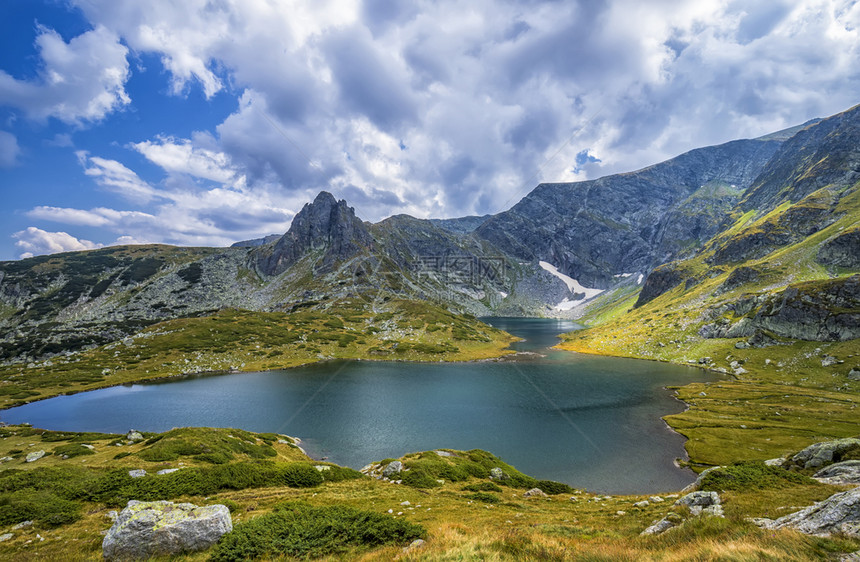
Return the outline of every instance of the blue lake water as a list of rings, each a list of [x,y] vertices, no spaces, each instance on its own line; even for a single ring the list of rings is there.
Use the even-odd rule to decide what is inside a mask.
[[[416,451],[443,448],[488,450],[527,474],[605,493],[647,493],[676,490],[695,479],[692,471],[675,467],[673,459],[684,456],[683,437],[669,430],[660,417],[685,408],[665,387],[718,378],[697,369],[636,360],[590,356],[546,349],[557,342],[557,334],[576,328],[571,322],[551,319],[492,318],[487,321],[526,340],[512,347],[528,353],[500,361],[464,363],[427,363],[334,361],[288,370],[184,378],[169,382],[126,385],[49,399],[0,412],[0,421],[11,423],[29,422],[40,428],[76,431],[124,432],[131,428],[158,432],[181,426],[235,427],[259,432],[277,432],[300,437],[308,454],[357,469],[372,461]]]

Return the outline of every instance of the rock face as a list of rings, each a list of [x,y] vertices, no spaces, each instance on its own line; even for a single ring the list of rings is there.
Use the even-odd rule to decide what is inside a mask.
[[[320,272],[330,271],[337,261],[346,259],[372,246],[373,239],[366,225],[356,217],[354,210],[343,200],[338,202],[329,192],[321,191],[312,203],[306,204],[295,217],[287,233],[271,246],[262,246],[256,257],[257,270],[268,276],[279,275],[312,251],[325,251],[322,260],[318,266]]]
[[[825,264],[849,268],[860,268],[860,227],[856,227],[851,229],[847,229],[838,235],[824,243],[819,249],[817,255],[818,261]]]
[[[814,468],[821,467],[841,459],[841,454],[850,449],[860,447],[860,439],[856,438],[847,438],[830,441],[816,443],[807,447],[790,458],[792,462],[804,468]]]
[[[841,533],[851,537],[860,538],[860,487],[855,489],[835,494],[827,499],[797,512],[785,516],[775,520],[767,519],[754,519],[753,522],[762,527],[768,529],[792,528],[807,534],[819,536],[828,536],[834,533]]]
[[[849,460],[833,464],[815,473],[814,478],[824,483],[838,485],[851,485],[853,484],[860,485],[860,460]]]
[[[816,190],[827,185],[843,186],[855,183],[860,177],[860,105],[807,126],[785,141],[764,168],[752,187],[747,192],[740,205],[743,210],[756,209],[763,212],[772,209],[785,200],[799,201]]]
[[[176,504],[167,501],[141,502],[133,500],[121,512],[103,540],[103,555],[106,560],[146,559],[155,556],[175,555],[180,553],[204,550],[214,545],[222,535],[232,530],[232,523],[228,508],[223,505],[199,507],[186,503]]]
[[[476,229],[475,234],[514,256],[527,261],[547,261],[585,286],[603,288],[611,281],[613,275],[647,270],[698,248],[718,231],[724,212],[729,210],[736,200],[736,195],[749,186],[781,144],[779,140],[743,140],[691,151],[668,161],[634,172],[609,176],[585,182],[541,184],[508,211],[495,215]]]
[[[745,296],[733,302],[711,310],[710,315],[718,319],[716,323],[704,325],[700,332],[703,337],[712,338],[716,337],[729,338],[752,337],[763,332],[787,338],[815,341],[843,341],[860,337],[860,275],[843,278],[794,284],[773,295],[757,295]],[[737,319],[731,322],[723,316],[725,312],[732,312]]]

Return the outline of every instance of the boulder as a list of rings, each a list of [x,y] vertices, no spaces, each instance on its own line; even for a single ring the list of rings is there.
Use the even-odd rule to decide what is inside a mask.
[[[847,376],[850,380],[853,380],[860,381],[860,367],[853,367],[849,372]]]
[[[34,462],[42,458],[46,454],[44,450],[38,450],[40,451],[35,451],[27,454],[25,458],[25,462],[29,463]]]
[[[143,502],[131,500],[119,515],[103,540],[103,557],[108,560],[146,559],[156,556],[168,556],[189,552],[205,550],[215,544],[222,535],[232,530],[232,523],[228,508],[222,504],[200,507],[187,503],[176,504],[166,501]]]
[[[136,469],[132,470],[129,470],[128,473],[131,478],[140,478],[145,477],[147,473],[145,469]]]
[[[677,513],[669,513],[661,520],[653,522],[652,525],[647,528],[639,534],[643,536],[660,534],[668,530],[681,524],[683,520]]]
[[[834,533],[840,533],[852,538],[860,538],[860,488],[835,494],[823,501],[775,520],[762,518],[751,520],[762,528],[771,529],[792,528],[804,533],[817,536],[829,536]]]
[[[806,468],[815,468],[824,466],[840,459],[842,453],[851,448],[856,447],[860,447],[860,439],[856,438],[846,438],[830,441],[816,443],[807,447],[796,454],[791,458],[792,462]]]
[[[680,491],[683,493],[687,493],[692,492],[698,489],[706,475],[715,470],[722,468],[721,466],[716,466],[706,469],[697,475],[697,479],[692,483],[687,486]]]
[[[833,464],[815,473],[814,478],[824,483],[838,485],[847,485],[856,484],[860,485],[860,460],[849,460]]]
[[[490,468],[490,478],[494,480],[507,480],[511,477],[505,473],[504,473],[502,469],[498,467]]]
[[[395,474],[399,474],[402,470],[403,466],[401,462],[396,460],[389,463],[384,469],[382,473],[383,477],[390,478]]]
[[[709,491],[696,491],[687,494],[677,500],[674,505],[679,506],[687,506],[692,514],[696,516],[703,514],[707,515],[722,516],[721,501],[717,492]]]
[[[133,429],[126,434],[126,439],[131,442],[135,442],[144,440],[143,435],[139,432]]]
[[[540,489],[538,488],[532,488],[523,494],[524,497],[548,497],[548,495]]]

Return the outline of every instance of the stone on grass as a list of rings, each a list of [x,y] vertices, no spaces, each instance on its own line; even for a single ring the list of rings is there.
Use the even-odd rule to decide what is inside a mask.
[[[164,475],[172,473],[177,471],[181,469],[178,468],[166,468],[168,469],[163,469],[160,470],[155,474],[160,475]]]
[[[135,470],[130,470],[128,473],[130,477],[135,478],[140,478],[146,476],[147,473],[145,469],[133,469]]]
[[[147,559],[156,556],[168,556],[204,550],[214,545],[222,535],[232,530],[232,521],[227,507],[223,505],[213,505],[200,507],[187,503],[174,504],[168,501],[143,502],[131,500],[119,515],[103,540],[103,557],[107,560]]]
[[[854,367],[856,368],[853,368],[848,372],[847,377],[851,380],[860,381],[860,368]]]
[[[649,501],[645,500],[637,502],[636,502],[632,505],[637,508],[644,508],[649,506],[650,505]]]
[[[494,480],[506,480],[511,477],[505,473],[504,473],[502,469],[498,467],[490,468],[490,478]]]
[[[35,451],[27,454],[25,458],[25,462],[29,463],[34,462],[40,459],[45,456],[45,450],[38,450],[40,451]]]
[[[709,491],[696,491],[687,494],[677,500],[674,505],[679,506],[687,506],[695,517],[701,514],[714,515],[722,515],[722,509],[707,509],[713,506],[720,506],[721,501],[717,492]]]
[[[849,449],[855,447],[860,447],[860,439],[856,438],[844,438],[835,440],[816,443],[807,447],[793,456],[791,461],[805,468],[815,468],[827,465],[833,462],[834,458]]]
[[[3,542],[11,539],[15,536],[11,533],[5,533],[1,535],[0,536],[0,542]]]
[[[839,485],[845,485],[860,484],[860,460],[849,460],[833,464],[815,473],[814,478],[824,483]]]
[[[540,489],[538,488],[532,488],[523,494],[524,497],[548,497],[548,495]]]
[[[827,537],[834,533],[840,533],[853,538],[860,538],[860,487],[855,489],[835,494],[824,500],[799,511],[774,520],[761,518],[751,520],[762,528],[771,529],[791,528],[810,535]]]
[[[400,473],[403,467],[401,461],[396,461],[396,460],[389,463],[384,469],[382,473],[383,477],[389,478],[395,474]]]
[[[126,438],[129,441],[133,442],[145,440],[144,439],[143,435],[137,431],[132,429],[127,433]]]
[[[714,466],[716,467],[711,467],[699,473],[696,480],[681,490],[682,493],[687,493],[692,492],[698,489],[706,475],[715,470],[722,468],[721,466]]]

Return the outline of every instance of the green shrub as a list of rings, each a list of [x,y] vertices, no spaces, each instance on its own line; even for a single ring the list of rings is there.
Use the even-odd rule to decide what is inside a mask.
[[[63,456],[70,458],[85,455],[90,455],[95,454],[94,451],[80,443],[71,443],[59,446],[54,449],[53,454],[59,456]]]
[[[772,488],[780,488],[796,484],[817,484],[816,481],[804,475],[786,470],[780,467],[769,466],[760,461],[741,461],[712,471],[704,476],[699,488],[706,491],[719,491],[726,490],[739,491]]]
[[[562,494],[571,494],[575,490],[568,485],[563,483],[547,480],[538,480],[535,487],[540,489],[547,494],[551,495]]]
[[[500,498],[494,494],[483,492],[477,492],[464,496],[468,499],[485,503],[494,504],[500,502]]]
[[[47,491],[29,490],[21,490],[10,493],[0,494],[0,525],[10,525],[29,520],[36,521],[48,527],[53,527],[76,521],[81,518],[81,508],[80,503],[61,498]]]
[[[462,491],[483,492],[495,492],[500,493],[504,490],[502,488],[491,482],[482,482],[480,483],[472,484],[461,487]]]
[[[428,488],[440,486],[440,483],[432,476],[423,470],[419,469],[413,469],[402,473],[402,483],[405,485],[417,488]]]
[[[301,558],[312,558],[342,553],[352,548],[371,548],[391,544],[403,544],[426,536],[426,531],[420,526],[388,516],[345,506],[313,507],[296,503],[289,503],[277,507],[273,512],[236,525],[233,531],[223,536],[213,550],[211,561],[231,561],[273,557],[284,555]]]

